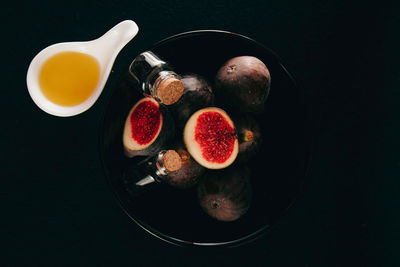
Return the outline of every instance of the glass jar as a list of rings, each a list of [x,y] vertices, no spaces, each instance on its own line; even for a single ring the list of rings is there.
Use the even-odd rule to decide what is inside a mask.
[[[174,150],[162,150],[154,156],[146,159],[137,164],[129,166],[124,172],[123,177],[124,186],[129,193],[134,196],[142,193],[149,190],[153,186],[158,183],[162,183],[169,173],[179,170],[182,166],[182,161],[180,155]]]
[[[150,51],[145,51],[137,56],[132,62],[129,68],[129,72],[133,78],[137,81],[144,94],[151,96],[159,102],[166,105],[171,105],[178,101],[182,95],[184,88],[184,86],[179,75],[173,71],[169,64]]]

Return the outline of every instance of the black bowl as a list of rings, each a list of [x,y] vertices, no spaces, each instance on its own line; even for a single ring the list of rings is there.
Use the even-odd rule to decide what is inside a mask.
[[[264,142],[261,151],[249,165],[252,173],[253,200],[247,213],[235,222],[221,222],[213,219],[204,213],[198,205],[196,197],[196,189],[181,190],[166,186],[157,187],[140,197],[133,197],[125,190],[122,178],[124,169],[133,162],[123,155],[122,134],[125,119],[131,107],[141,96],[139,88],[132,84],[128,74],[128,66],[115,85],[110,101],[105,111],[101,130],[100,145],[101,157],[106,177],[121,206],[134,222],[153,235],[161,239],[178,245],[221,246],[235,246],[254,239],[272,227],[291,205],[300,191],[310,162],[310,144],[311,130],[309,118],[309,102],[305,94],[297,85],[292,76],[281,63],[276,54],[250,38],[229,32],[204,30],[183,33],[162,40],[149,49],[171,64],[177,73],[198,73],[212,82],[219,67],[227,60],[235,56],[248,55],[256,56],[264,62],[271,72],[271,90],[265,105],[264,113],[256,116],[261,128]]]

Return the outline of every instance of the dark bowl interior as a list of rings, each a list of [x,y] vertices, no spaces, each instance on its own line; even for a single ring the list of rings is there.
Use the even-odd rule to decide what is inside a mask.
[[[105,110],[100,141],[101,156],[107,179],[121,206],[136,223],[152,234],[166,241],[181,245],[189,244],[196,245],[237,245],[258,237],[276,223],[294,201],[300,190],[306,175],[310,157],[310,134],[308,99],[274,53],[253,40],[238,34],[220,31],[193,31],[173,36],[154,45],[150,49],[171,64],[177,73],[196,73],[205,77],[212,83],[218,69],[225,61],[234,56],[247,55],[256,56],[266,64],[271,74],[271,92],[265,104],[265,113],[255,116],[260,124],[263,137],[263,145],[260,153],[249,163],[252,173],[253,200],[248,212],[238,220],[233,222],[220,222],[211,218],[202,211],[197,202],[195,189],[181,190],[166,186],[156,187],[142,196],[133,198],[125,190],[122,181],[122,176],[126,167],[135,163],[140,159],[128,159],[123,155],[122,134],[125,119],[131,107],[141,96],[140,91],[132,82],[127,72],[122,74],[113,88],[113,93]]]

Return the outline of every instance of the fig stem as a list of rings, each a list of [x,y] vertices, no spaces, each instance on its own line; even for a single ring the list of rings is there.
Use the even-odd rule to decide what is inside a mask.
[[[243,135],[243,139],[245,142],[252,141],[254,138],[254,134],[253,132],[249,130],[245,130],[244,134]]]
[[[210,205],[212,209],[219,209],[221,206],[219,202],[220,202],[219,200],[215,199],[214,199],[209,202],[211,202],[210,204],[212,205]]]
[[[233,65],[229,65],[227,68],[227,74],[230,74],[235,72],[237,68],[236,64],[231,64]]]

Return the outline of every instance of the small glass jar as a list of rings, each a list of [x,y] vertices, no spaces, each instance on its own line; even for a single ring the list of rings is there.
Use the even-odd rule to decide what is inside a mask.
[[[178,101],[183,94],[184,86],[179,75],[173,71],[169,64],[150,51],[145,51],[137,56],[132,62],[129,68],[129,72],[134,79],[138,82],[140,87],[144,94],[151,96],[159,102],[166,105],[171,105]]]
[[[157,184],[162,183],[169,173],[175,171],[179,170],[182,166],[182,161],[180,155],[174,150],[162,150],[154,156],[150,158],[147,158],[141,162],[135,165],[130,166],[124,171],[123,178],[124,185],[126,189],[131,195],[135,196],[147,191]]]

